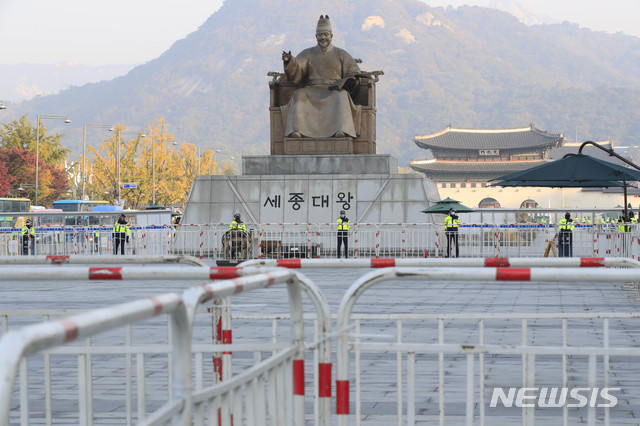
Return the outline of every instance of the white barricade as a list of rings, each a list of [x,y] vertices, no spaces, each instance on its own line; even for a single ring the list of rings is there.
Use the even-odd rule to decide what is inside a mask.
[[[132,226],[130,242],[125,244],[125,253],[132,255],[158,255],[179,254],[237,262],[247,259],[290,258],[337,258],[337,226],[332,223],[267,223],[263,224],[246,224],[247,232],[230,233],[228,224]],[[441,224],[412,224],[406,223],[386,224],[352,223],[348,235],[348,258],[407,258],[446,257],[446,234]],[[532,224],[462,224],[458,232],[460,257],[482,258],[487,257],[538,257],[558,255],[558,228],[554,225]],[[36,228],[35,255],[105,255],[114,253],[113,226],[54,226]],[[621,232],[618,225],[587,225],[577,224],[572,233],[572,257],[589,257],[593,256],[638,258],[640,254],[640,231],[637,225],[631,224],[628,232]],[[0,255],[22,255],[21,230],[17,228],[0,228]]]
[[[337,319],[338,340],[337,345],[336,410],[339,425],[348,425],[350,415],[355,413],[355,425],[363,418],[374,420],[376,414],[362,407],[361,393],[363,388],[372,396],[375,386],[380,390],[372,404],[394,403],[398,409],[395,418],[385,415],[385,424],[414,425],[418,419],[418,401],[431,401],[431,412],[438,413],[440,426],[453,422],[473,425],[477,419],[482,424],[534,424],[536,412],[532,403],[521,404],[521,419],[490,418],[486,412],[486,360],[491,359],[491,370],[506,371],[500,363],[504,359],[512,370],[518,357],[522,359],[520,375],[509,370],[509,379],[502,381],[493,377],[493,383],[504,383],[512,388],[539,390],[536,372],[537,364],[544,365],[546,373],[542,385],[568,390],[568,386],[593,390],[610,389],[610,367],[628,369],[630,364],[620,367],[617,363],[626,358],[633,358],[635,364],[640,356],[640,349],[634,343],[640,313],[506,314],[423,314],[353,315],[352,311],[360,296],[373,286],[389,280],[417,280],[428,286],[436,282],[458,282],[527,281],[541,283],[581,283],[640,282],[640,269],[584,268],[521,268],[389,268],[373,271],[356,281],[343,296]],[[589,424],[595,424],[597,413],[609,424],[609,404],[599,405],[608,395],[598,394],[585,399],[585,404],[574,406],[586,408],[571,413],[571,424],[566,403],[560,402],[560,417],[564,425],[573,424],[586,418]],[[426,320],[437,324],[437,342],[404,343],[403,324],[409,323],[408,330],[422,325]],[[470,325],[477,338],[453,343],[444,336],[444,322],[455,320]],[[397,336],[384,336],[374,332],[368,334],[360,327],[365,320],[396,321]],[[497,322],[501,335],[512,330],[521,334],[508,344],[492,342],[484,336],[485,325],[491,321]],[[634,321],[627,332],[627,345],[611,341],[612,327],[624,319]],[[376,353],[376,377],[364,379],[360,370],[361,355]],[[452,399],[457,402],[464,398],[464,411],[448,415],[444,389],[456,395]],[[597,340],[600,344],[567,345],[568,336],[579,331],[587,341]],[[457,364],[456,371],[467,377],[460,383],[452,383],[450,370]],[[544,344],[533,343],[528,333],[544,336]],[[396,359],[396,376],[389,379],[390,365]],[[601,332],[596,333],[590,321],[599,321]],[[550,323],[556,326],[560,333],[549,334]],[[577,329],[574,320],[589,321]],[[509,407],[509,395],[499,399]],[[555,412],[545,413],[544,422],[548,421]],[[597,373],[596,364],[602,361],[603,369]],[[352,355],[355,363],[355,372],[350,366]],[[556,404],[556,396],[554,392],[550,403]],[[578,371],[586,371],[585,377],[579,377]],[[523,381],[513,381],[518,375]],[[384,377],[391,382],[383,384]],[[394,392],[392,399],[385,399]],[[508,261],[513,266],[515,259]],[[406,361],[406,376],[403,365]]]
[[[573,268],[577,267],[588,268],[595,267],[640,268],[640,260],[627,258],[537,258],[459,258],[399,259],[390,258],[370,259],[277,259],[249,260],[241,263],[237,268],[262,266],[271,267],[282,267],[295,269],[302,268],[377,268],[400,267],[488,267],[492,268],[499,267],[512,267],[516,268],[533,267],[564,267]]]
[[[8,331],[0,341],[0,426],[19,420],[10,413],[18,413],[20,424],[30,424],[32,415],[29,409],[31,387],[26,358],[44,351],[46,405],[43,410],[47,425],[52,423],[52,395],[55,391],[51,375],[49,356],[71,354],[77,356],[77,415],[70,412],[68,406],[64,411],[65,422],[88,424],[98,420],[92,406],[92,360],[102,354],[136,356],[136,396],[132,396],[132,386],[128,378],[125,389],[120,385],[110,389],[110,398],[126,399],[127,409],[126,423],[130,424],[134,416],[139,424],[202,424],[219,421],[223,424],[259,424],[269,418],[272,424],[305,425],[305,396],[304,337],[301,290],[307,293],[316,309],[319,331],[318,340],[307,345],[307,349],[316,349],[314,370],[318,371],[317,387],[315,391],[316,424],[330,425],[331,371],[330,319],[327,303],[316,287],[301,274],[283,269],[266,272],[248,268],[207,268],[83,267],[70,266],[63,268],[38,268],[43,273],[23,272],[21,279],[16,269],[7,266],[7,280],[23,279],[98,280],[124,279],[205,280],[220,278],[236,278],[189,289],[182,295],[166,294],[28,326],[18,331]],[[192,338],[196,310],[203,302],[227,298],[239,293],[270,287],[278,284],[287,284],[291,314],[291,340],[285,345],[193,345]],[[221,347],[225,351],[273,351],[273,355],[239,374],[212,386],[202,387],[202,353],[215,353]],[[146,396],[158,397],[157,389],[150,395],[145,390],[145,382],[154,378],[145,373],[145,363],[161,367],[152,359],[145,361],[144,354],[167,354],[169,395],[167,402],[159,407],[153,407],[149,416]],[[131,325],[164,314],[168,315],[170,326],[167,346],[143,341],[140,346],[132,343]],[[126,345],[119,348],[88,347],[79,345],[62,345],[123,327],[128,330]],[[20,389],[15,411],[11,411],[14,380],[19,376]],[[68,393],[73,384],[58,377],[57,381]],[[192,367],[192,354],[196,354],[196,365]],[[192,372],[194,367],[196,373],[194,390]],[[137,402],[137,411],[132,409],[133,402]],[[3,330],[7,326],[3,316]],[[131,374],[127,366],[127,377]]]

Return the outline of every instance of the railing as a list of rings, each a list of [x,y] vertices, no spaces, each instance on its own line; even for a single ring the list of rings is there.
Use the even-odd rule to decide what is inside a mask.
[[[418,421],[451,421],[534,424],[537,411],[524,406],[494,418],[487,404],[487,391],[497,380],[494,371],[500,371],[499,383],[530,389],[539,386],[606,388],[624,383],[624,395],[617,395],[624,402],[633,403],[637,385],[632,370],[640,353],[636,343],[639,314],[634,312],[432,314],[428,313],[350,314],[361,294],[383,281],[411,279],[429,287],[439,282],[452,283],[504,281],[499,285],[512,286],[511,281],[581,283],[639,282],[638,260],[614,258],[566,258],[402,259],[272,259],[248,261],[238,268],[165,266],[160,270],[132,266],[21,268],[9,266],[3,267],[3,280],[207,280],[225,278],[235,279],[190,289],[181,296],[169,294],[94,311],[9,331],[9,318],[26,312],[1,313],[3,337],[0,341],[0,426],[6,414],[6,422],[26,424],[43,419],[47,425],[57,421],[86,424],[109,422],[151,424],[167,424],[172,420],[190,423],[255,424],[304,424],[305,357],[301,356],[303,321],[315,320],[316,337],[305,345],[313,351],[314,424],[330,425],[331,329],[328,306],[321,292],[301,274],[277,269],[264,274],[254,265],[299,268],[381,268],[356,281],[343,297],[337,319],[337,414],[341,424],[361,422],[365,415],[376,422],[373,404],[395,404],[396,416],[385,411],[385,424],[414,424]],[[233,318],[269,321],[273,342],[231,343],[231,326],[216,310],[226,308],[216,304],[204,312],[201,305],[207,300],[228,302],[230,295],[286,282],[289,293],[290,315],[237,315]],[[114,401],[105,379],[126,395],[121,399],[127,413],[96,414],[94,396]],[[598,417],[611,424],[610,409],[588,406],[574,411],[559,407],[565,426],[578,415],[594,424]],[[56,404],[56,386],[63,386],[66,393],[76,385],[77,398],[61,419],[52,414]],[[149,342],[149,319],[166,314],[166,342]],[[193,343],[195,333],[207,328],[196,313],[213,315],[214,344]],[[316,315],[302,316],[300,294],[291,294],[293,287],[305,290],[314,304]],[[292,337],[277,342],[278,321],[291,321]],[[125,357],[126,381],[116,381],[117,369],[117,357]],[[468,330],[459,342],[444,331],[449,327]],[[216,358],[226,356],[222,381],[217,381]],[[30,410],[33,394],[44,393],[42,405]],[[1,385],[12,384],[19,375],[19,393],[1,389]],[[111,331],[124,326],[125,335],[119,345]],[[242,369],[231,375],[230,354]],[[451,400],[463,401],[463,410],[451,406]],[[49,312],[45,319],[69,312]],[[103,341],[92,335],[107,331]],[[140,325],[142,334],[132,331],[134,325]],[[5,402],[16,407],[8,414]],[[34,381],[33,370],[44,376]],[[159,399],[166,388],[167,400]],[[211,354],[213,365],[204,361]],[[32,357],[39,351],[44,359]],[[266,352],[274,355],[263,361]],[[413,331],[428,330],[417,336]],[[54,374],[59,367],[63,377]],[[350,370],[351,358],[356,369]]]
[[[485,391],[487,387],[485,361],[490,358],[493,368],[511,376],[507,381],[511,386],[533,389],[536,385],[536,359],[543,359],[547,373],[541,385],[567,389],[569,370],[572,375],[571,386],[583,386],[591,390],[610,387],[610,366],[622,358],[632,357],[637,362],[640,350],[634,343],[635,334],[627,331],[627,344],[612,345],[610,339],[610,324],[633,319],[631,329],[637,329],[639,313],[532,314],[418,315],[361,315],[357,318],[351,312],[360,296],[372,287],[389,280],[416,280],[428,286],[435,282],[472,282],[511,281],[587,283],[620,282],[640,282],[640,271],[636,269],[545,268],[388,268],[371,272],[354,283],[343,297],[337,317],[338,342],[337,346],[336,411],[340,425],[347,425],[355,407],[356,424],[360,424],[361,416],[374,416],[362,408],[361,389],[365,386],[370,396],[374,394],[372,387],[386,379],[378,376],[365,382],[361,375],[360,366],[361,354],[397,353],[396,378],[391,375],[393,383],[382,384],[386,394],[395,388],[397,413],[395,421],[389,418],[387,424],[405,424],[403,417],[406,412],[406,424],[415,425],[417,417],[417,394],[422,401],[433,398],[439,404],[431,410],[439,415],[439,424],[444,425],[453,418],[446,416],[445,389],[453,389],[457,396],[455,400],[465,397],[464,420],[467,425],[472,425],[477,417],[482,425],[486,422]],[[408,320],[435,321],[438,329],[436,342],[405,342],[402,330]],[[444,320],[470,320],[475,323],[477,342],[445,343]],[[568,321],[579,320],[602,320],[602,333],[595,336],[590,322],[579,327],[584,339],[602,341],[602,345],[567,345]],[[484,336],[486,323],[495,320],[506,335],[511,327],[504,320],[517,320],[520,325],[520,338],[510,338],[507,342],[489,343]],[[389,337],[363,331],[360,322],[364,320],[383,319],[396,321],[397,335]],[[521,419],[497,417],[490,423],[534,425],[535,411],[530,404],[523,404]],[[577,413],[594,425],[596,420],[596,403],[591,401],[585,411]],[[451,384],[446,378],[452,368],[465,375],[464,385]],[[519,382],[513,379],[514,356],[522,358],[520,375],[523,381]],[[561,341],[549,332],[548,319],[561,330]],[[532,343],[529,332],[536,332],[543,344]],[[604,374],[596,375],[596,362],[602,359]],[[406,392],[403,391],[403,360],[406,360]],[[390,368],[378,368],[389,382]],[[561,360],[561,368],[551,368],[551,360]],[[562,412],[563,424],[569,425],[566,407]],[[605,424],[609,425],[609,411],[605,404],[604,414]],[[355,356],[355,375],[350,366],[350,354]],[[587,378],[579,378],[577,373],[586,366]],[[355,388],[355,404],[351,403],[352,382]],[[498,362],[506,359],[508,368]],[[428,372],[438,370],[437,378]],[[409,329],[416,329],[416,324],[411,324]],[[453,416],[459,421],[460,413]],[[432,389],[438,389],[437,396]],[[421,374],[418,382],[418,370]]]
[[[227,224],[197,225],[132,226],[130,243],[125,244],[126,254],[139,256],[160,255],[185,255],[237,262],[244,259],[333,258],[337,257],[337,230],[335,224],[247,224],[247,234],[229,234]],[[349,258],[405,258],[446,257],[447,240],[442,224],[351,224],[348,240]],[[531,257],[556,256],[558,252],[558,229],[555,225],[532,224],[479,224],[460,226],[459,233],[460,257],[482,258],[487,257]],[[115,251],[111,226],[82,227],[67,226],[62,227],[36,228],[35,246],[25,248],[29,254],[62,256],[73,255],[110,255]],[[629,232],[619,232],[618,224],[580,225],[573,230],[573,256],[580,257],[602,256],[640,258],[640,227],[631,224]],[[0,256],[14,256],[23,254],[22,237],[18,228],[0,228]]]
[[[14,379],[20,376],[19,409],[19,422],[26,425],[30,422],[29,401],[30,383],[28,378],[27,357],[44,351],[45,359],[46,405],[43,409],[47,425],[52,422],[52,406],[51,368],[49,359],[52,355],[73,354],[77,355],[77,418],[65,413],[72,423],[92,424],[94,416],[92,404],[92,356],[122,354],[136,357],[137,419],[140,424],[202,424],[206,420],[219,419],[224,425],[234,421],[270,418],[272,424],[304,424],[304,341],[301,290],[306,290],[317,310],[319,339],[307,346],[316,350],[317,369],[321,373],[328,368],[329,375],[320,378],[316,392],[317,424],[327,425],[330,418],[330,384],[326,390],[331,368],[330,342],[325,339],[330,330],[328,308],[322,295],[309,280],[294,271],[281,270],[258,274],[255,270],[230,271],[224,268],[188,268],[164,267],[160,270],[137,267],[82,268],[71,266],[63,268],[44,268],[41,274],[31,275],[30,279],[84,280],[89,279],[156,279],[206,280],[224,276],[237,278],[187,290],[183,295],[167,294],[28,326],[19,331],[7,331],[0,342],[0,425],[9,424]],[[192,345],[196,309],[205,301],[225,299],[239,293],[270,287],[277,284],[287,284],[291,314],[291,338],[288,344],[214,345]],[[132,345],[130,330],[125,345],[116,350],[106,347],[64,346],[60,345],[124,327],[129,330],[130,326],[163,314],[167,315],[170,322],[168,344],[153,345],[143,341],[141,346]],[[220,383],[202,388],[202,354],[222,351],[273,351],[274,355],[237,375]],[[145,384],[147,380],[145,354],[166,354],[169,371],[168,378],[169,394],[168,401],[160,406],[153,406],[153,414],[147,416]],[[131,385],[127,383],[125,399],[127,406],[127,425],[132,422],[132,405]],[[18,271],[7,266],[8,279],[26,279],[24,269],[20,278]],[[196,390],[192,387],[192,353],[195,354]],[[162,387],[152,374],[154,398]],[[147,363],[160,367],[153,359]],[[6,330],[6,320],[3,316],[3,326]],[[248,407],[243,416],[242,407]]]

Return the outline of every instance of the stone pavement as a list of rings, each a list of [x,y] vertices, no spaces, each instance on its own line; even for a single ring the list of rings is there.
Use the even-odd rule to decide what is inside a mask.
[[[354,314],[487,314],[636,312],[640,296],[634,286],[621,284],[565,283],[468,283],[396,281],[374,286],[359,299]],[[195,284],[191,282],[140,281],[142,282],[2,282],[3,296],[0,300],[0,311],[17,310],[90,309],[111,305],[167,292],[181,292]],[[362,380],[362,421],[368,425],[396,425],[397,358],[395,353],[363,353],[361,358]],[[124,424],[124,400],[113,394],[113,388],[122,388],[122,379],[126,366],[122,355],[95,355],[93,359],[93,409],[102,414],[97,424]],[[611,425],[640,425],[640,360],[632,358],[611,358],[609,387],[620,387],[617,406],[610,409]],[[521,356],[487,356],[485,360],[485,424],[522,424],[519,408],[490,408],[488,404],[493,387],[522,387]],[[438,355],[416,354],[416,407],[418,424],[438,424]],[[77,383],[76,358],[52,357],[55,390],[53,404],[57,424],[77,424],[73,416],[77,408]],[[464,424],[466,373],[466,357],[461,354],[445,355],[445,400],[446,424]],[[318,285],[329,302],[332,314],[336,314],[342,296],[351,284],[370,269],[350,270],[305,269],[300,271]],[[286,290],[282,287],[233,297],[233,313],[240,316],[288,313]],[[167,393],[167,356],[158,354],[145,356],[148,411],[161,405]],[[569,320],[569,346],[603,346],[602,319]],[[521,345],[520,320],[485,320],[484,338],[486,343],[505,345]],[[271,340],[272,320],[236,319],[233,323],[233,343],[267,342]],[[35,357],[30,362],[30,408],[33,413],[32,424],[41,424],[44,407],[44,387],[42,379],[42,357]],[[561,324],[559,320],[529,320],[529,345],[562,345]],[[404,342],[426,343],[439,341],[437,320],[402,320],[402,338]],[[640,339],[639,319],[610,320],[610,346],[638,347]],[[477,321],[462,319],[444,321],[445,343],[476,344],[479,338]],[[397,324],[393,319],[362,321],[360,333],[362,341],[393,342],[397,340]],[[536,360],[536,386],[560,386],[562,374],[560,356],[540,356]],[[157,319],[133,328],[133,341],[145,344],[166,343],[166,319]],[[587,357],[569,357],[569,387],[587,386]],[[204,343],[211,342],[211,318],[207,313],[198,316],[194,341]],[[548,425],[562,424],[561,408],[540,408],[535,411],[537,423]],[[93,344],[122,344],[126,339],[121,332],[111,332],[95,337]],[[251,364],[253,354],[234,354],[234,372]],[[586,408],[573,409],[569,413],[569,424],[586,423]],[[9,328],[40,320],[36,317],[9,318]],[[402,362],[403,400],[406,405],[407,360],[405,355]],[[277,334],[283,340],[289,335],[288,322],[279,322]],[[598,357],[598,386],[602,386],[602,359]],[[313,391],[311,371],[307,372],[307,394]],[[314,312],[310,302],[305,298],[305,314]],[[308,336],[313,334],[311,321],[304,326]],[[210,362],[205,362],[205,375],[210,374]],[[351,399],[353,413],[355,398],[352,386]],[[598,408],[598,418],[602,419],[605,410]],[[476,388],[479,379],[476,357]],[[309,371],[312,358],[308,357],[306,365]],[[480,409],[476,401],[476,416]]]

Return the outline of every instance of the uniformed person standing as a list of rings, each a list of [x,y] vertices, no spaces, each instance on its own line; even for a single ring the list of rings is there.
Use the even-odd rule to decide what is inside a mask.
[[[125,254],[125,241],[129,244],[130,236],[130,228],[127,222],[124,214],[121,214],[118,219],[114,226],[113,230],[114,248],[114,255],[118,255],[118,249],[120,246],[120,254],[123,255]]]
[[[229,228],[231,240],[231,258],[235,258],[239,247],[241,252],[244,250],[242,239],[246,238],[246,225],[241,219],[240,213],[235,213],[233,221],[231,223]]]
[[[624,209],[621,216],[618,221],[618,229],[620,236],[621,254],[624,258],[628,256],[629,250],[631,243],[631,224],[635,224],[637,222],[632,211],[628,211],[627,216],[624,215]]]
[[[35,255],[35,228],[32,227],[32,223],[31,219],[27,219],[24,226],[21,231],[22,247],[22,255],[28,255],[30,250],[31,255]]]
[[[341,248],[344,244],[344,257],[348,259],[348,234],[350,227],[350,220],[346,216],[345,210],[340,210],[340,216],[337,220],[337,258],[341,258]]]
[[[451,257],[451,249],[452,243],[455,247],[455,257],[458,258],[459,256],[459,248],[458,229],[460,225],[459,217],[455,214],[456,212],[452,207],[446,217],[445,216],[444,222],[445,232],[447,240],[447,252],[446,256],[447,258]]]
[[[567,211],[564,218],[560,220],[559,227],[559,242],[558,246],[559,250],[559,257],[572,257],[572,232],[575,225],[573,219],[571,219],[569,211]]]

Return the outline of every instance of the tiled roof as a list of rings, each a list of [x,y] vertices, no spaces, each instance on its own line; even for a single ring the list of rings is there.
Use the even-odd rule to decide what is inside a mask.
[[[419,160],[410,162],[410,167],[417,171],[424,172],[457,172],[464,173],[487,172],[503,172],[505,174],[526,169],[544,164],[548,162],[544,160],[530,161],[497,161],[477,162],[455,161]]]
[[[449,127],[440,132],[428,135],[417,135],[412,139],[418,146],[424,149],[444,148],[449,149],[487,149],[542,148],[561,146],[565,136],[559,133],[549,133],[530,126],[525,128],[509,129],[460,129]]]

